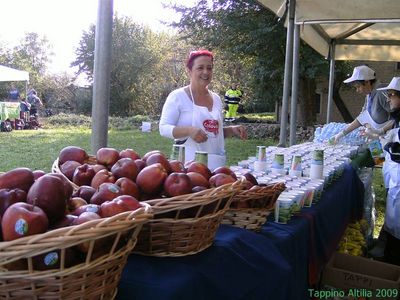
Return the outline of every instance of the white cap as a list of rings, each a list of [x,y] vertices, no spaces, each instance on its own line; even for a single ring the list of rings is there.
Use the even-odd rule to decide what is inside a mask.
[[[400,77],[393,77],[390,83],[387,87],[379,88],[376,90],[395,90],[400,91]]]
[[[368,67],[364,65],[363,66],[359,66],[354,68],[353,73],[351,77],[343,81],[345,83],[350,83],[356,81],[360,81],[371,80],[375,79],[375,71]]]

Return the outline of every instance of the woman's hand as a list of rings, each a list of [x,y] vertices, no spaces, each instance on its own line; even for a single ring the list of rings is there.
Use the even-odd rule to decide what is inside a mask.
[[[198,143],[202,143],[208,140],[208,137],[206,133],[201,129],[200,128],[192,127],[190,136],[194,141]]]
[[[242,125],[238,125],[234,126],[230,126],[232,132],[232,136],[235,136],[240,138],[241,139],[247,139],[247,137],[248,137],[246,128]]]

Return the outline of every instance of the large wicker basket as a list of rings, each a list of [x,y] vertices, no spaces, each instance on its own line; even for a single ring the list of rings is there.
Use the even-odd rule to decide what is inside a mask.
[[[271,185],[261,186],[257,189],[253,190],[242,190],[234,196],[230,206],[223,218],[222,223],[238,227],[255,231],[259,231],[261,227],[267,220],[268,215],[273,211],[275,203],[280,193],[285,189],[285,185],[281,183]]]
[[[217,230],[222,220],[224,214],[229,207],[233,196],[243,188],[243,181],[240,180],[232,184],[228,184],[218,187],[191,194],[162,199],[157,199],[145,201],[152,206],[154,214],[154,218],[144,225],[138,237],[138,242],[133,251],[135,253],[152,256],[170,256],[175,257],[189,255],[197,253],[209,247],[213,242]]]
[[[87,222],[76,226],[66,227],[35,235],[7,242],[0,242],[0,299],[113,299],[117,292],[117,288],[122,271],[128,257],[137,242],[137,236],[143,225],[152,216],[150,205],[144,204],[142,208],[132,212],[121,213],[112,217]],[[38,255],[43,255],[58,253],[60,264],[52,270],[35,270],[35,260]],[[82,253],[79,262],[69,267],[71,257],[67,254],[84,244],[88,252]],[[73,260],[78,259],[74,255]]]

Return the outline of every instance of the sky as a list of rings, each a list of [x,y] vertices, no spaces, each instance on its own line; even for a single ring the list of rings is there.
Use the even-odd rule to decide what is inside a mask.
[[[71,73],[73,70],[69,69],[69,65],[74,59],[74,53],[84,30],[88,30],[90,24],[96,24],[97,8],[99,0],[0,0],[0,43],[8,46],[15,46],[24,37],[26,32],[35,32],[42,36],[46,36],[53,48],[55,54],[52,58],[53,62],[49,68],[51,73],[67,72]],[[137,23],[150,26],[154,31],[169,31],[171,30],[160,23],[160,20],[165,21],[179,20],[178,15],[172,10],[163,8],[161,3],[175,3],[190,6],[197,2],[194,0],[114,0],[114,12],[121,16],[129,16]]]

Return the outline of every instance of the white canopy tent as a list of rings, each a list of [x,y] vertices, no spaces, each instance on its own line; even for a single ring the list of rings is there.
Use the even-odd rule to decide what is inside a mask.
[[[327,123],[331,120],[334,68],[334,60],[358,60],[381,61],[400,61],[400,5],[399,0],[334,0],[259,0],[260,3],[282,18],[288,7],[288,17],[286,21],[288,27],[286,52],[284,89],[282,110],[280,144],[285,146],[286,140],[287,104],[289,96],[290,74],[292,74],[292,99],[297,99],[297,87],[298,43],[300,38],[325,57],[329,58],[331,62],[329,86]],[[292,109],[290,135],[290,143],[293,144],[295,139],[295,121],[296,101],[292,101]]]
[[[29,79],[29,72],[15,69],[1,65],[0,66],[0,82],[10,81],[8,82],[17,81],[24,81],[26,82],[25,87],[25,95],[27,95],[27,91]]]

